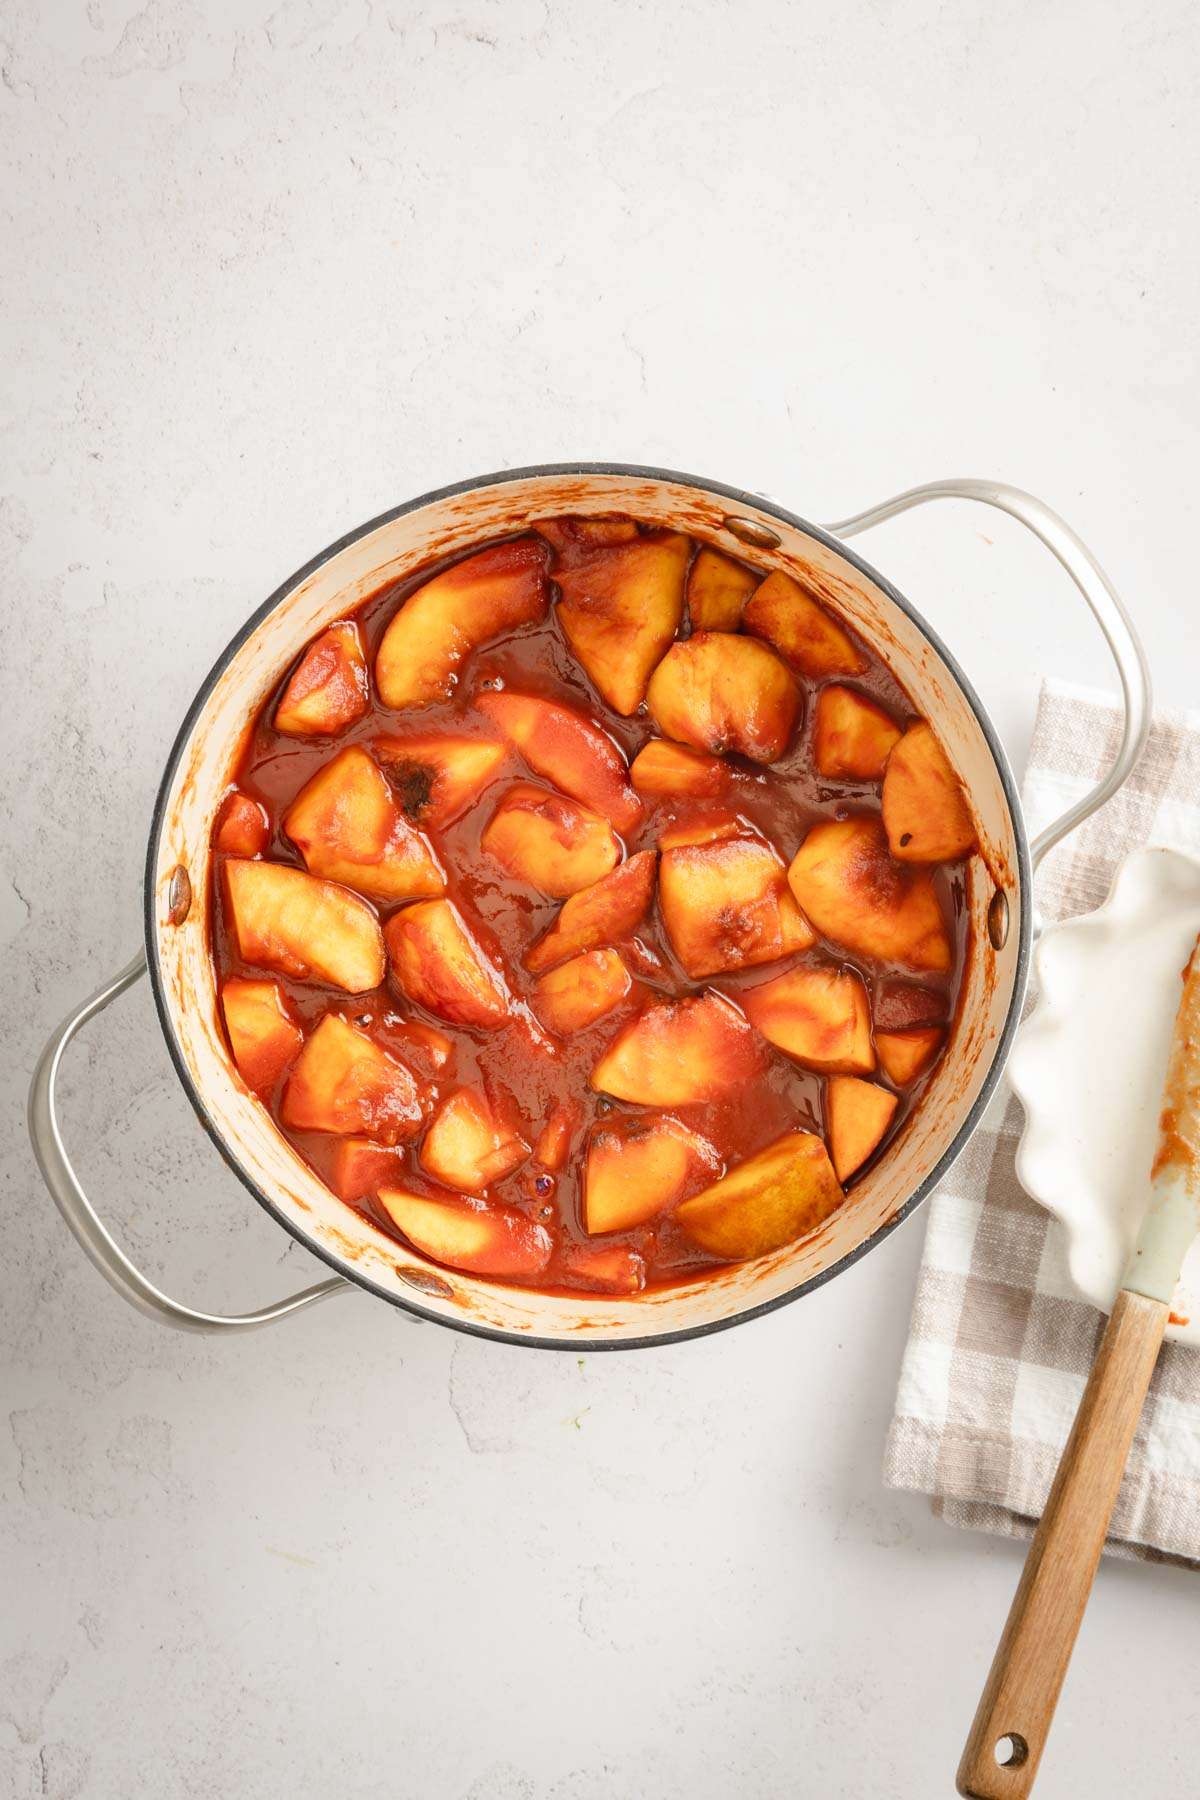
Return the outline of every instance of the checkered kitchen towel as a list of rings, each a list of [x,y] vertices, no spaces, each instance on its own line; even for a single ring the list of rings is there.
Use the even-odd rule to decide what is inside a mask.
[[[1043,1507],[1104,1323],[1103,1316],[1076,1295],[1068,1275],[1063,1228],[1022,1192],[1013,1167],[1022,1114],[1015,1099],[1001,1088],[981,1127],[930,1204],[926,1240],[884,1465],[887,1484],[931,1494],[936,1512],[953,1524],[1011,1536],[1029,1536]],[[1120,794],[1046,858],[1038,876],[1037,902],[1042,918],[1052,920],[1094,909],[1105,899],[1118,863],[1135,846],[1154,842],[1200,853],[1200,712],[1157,718],[1145,754]],[[1168,1343],[1160,1359],[1113,1517],[1107,1549],[1113,1555],[1200,1564],[1200,1351]],[[1033,836],[1088,789],[1116,754],[1121,714],[1111,699],[1054,681],[1043,687],[1024,787],[1025,812]]]

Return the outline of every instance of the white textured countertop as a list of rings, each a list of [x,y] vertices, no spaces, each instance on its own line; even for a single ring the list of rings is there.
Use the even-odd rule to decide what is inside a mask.
[[[76,1251],[34,1175],[21,1117],[35,1051],[65,1008],[133,953],[149,807],[169,742],[201,675],[240,622],[287,573],[355,523],[430,486],[500,466],[580,456],[663,463],[766,491],[820,520],[936,475],[996,475],[1039,492],[1088,537],[1140,619],[1164,701],[1196,700],[1197,242],[1194,199],[1200,23],[1188,5],[845,6],[366,0],[15,0],[0,11],[0,126],[6,170],[0,556],[3,569],[3,1256],[0,1260],[0,1794],[58,1799],[747,1800],[944,1795],[1018,1568],[1018,1548],[946,1529],[920,1500],[882,1491],[878,1467],[923,1227],[919,1220],[804,1303],[728,1335],[658,1352],[578,1359],[469,1342],[356,1295],[234,1343],[172,1336],[125,1309]],[[173,1077],[144,989],[91,1027],[71,1060],[65,1114],[88,1183],[147,1270],[184,1298],[234,1310],[306,1282],[315,1265],[253,1206],[202,1135]],[[1200,1747],[1194,1579],[1160,1567],[1103,1569],[1038,1789],[1048,1797],[1187,1791]],[[1007,520],[949,506],[897,521],[863,544],[964,658],[1020,762],[1042,669],[1104,682],[1106,664],[1064,576]]]

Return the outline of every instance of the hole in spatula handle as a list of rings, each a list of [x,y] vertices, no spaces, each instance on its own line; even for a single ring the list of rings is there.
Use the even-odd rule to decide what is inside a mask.
[[[1020,1767],[1028,1758],[1029,1748],[1025,1739],[1018,1733],[1009,1733],[1000,1737],[996,1742],[994,1748],[995,1760],[999,1766],[1009,1768]]]

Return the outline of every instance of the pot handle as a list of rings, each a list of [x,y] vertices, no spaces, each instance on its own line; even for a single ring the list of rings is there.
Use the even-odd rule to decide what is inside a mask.
[[[845,539],[926,502],[939,499],[970,499],[1004,511],[1024,525],[1048,548],[1070,576],[1095,617],[1112,653],[1123,695],[1124,723],[1120,748],[1108,772],[1094,788],[1037,836],[1031,846],[1031,862],[1035,871],[1049,850],[1112,797],[1126,780],[1144,748],[1151,724],[1152,688],[1145,652],[1125,607],[1102,568],[1075,532],[1048,506],[1025,491],[998,482],[975,479],[950,479],[925,484],[824,528],[834,537]]]
[[[34,1072],[28,1102],[28,1128],[34,1152],[46,1186],[74,1236],[94,1264],[122,1297],[148,1316],[182,1330],[207,1333],[245,1331],[277,1321],[353,1285],[339,1277],[328,1279],[255,1312],[229,1316],[196,1310],[163,1294],[132,1262],[111,1235],[81,1187],[63,1143],[56,1107],[56,1086],[65,1049],[83,1025],[134,984],[147,970],[145,954],[141,953],[68,1015],[47,1043]]]

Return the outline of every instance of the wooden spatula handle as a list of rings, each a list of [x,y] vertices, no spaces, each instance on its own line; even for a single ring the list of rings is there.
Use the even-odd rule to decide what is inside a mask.
[[[1026,1562],[958,1769],[958,1792],[975,1800],[1023,1800],[1031,1791],[1090,1590],[1130,1448],[1167,1322],[1168,1308],[1160,1302],[1123,1289],[1118,1295]]]

